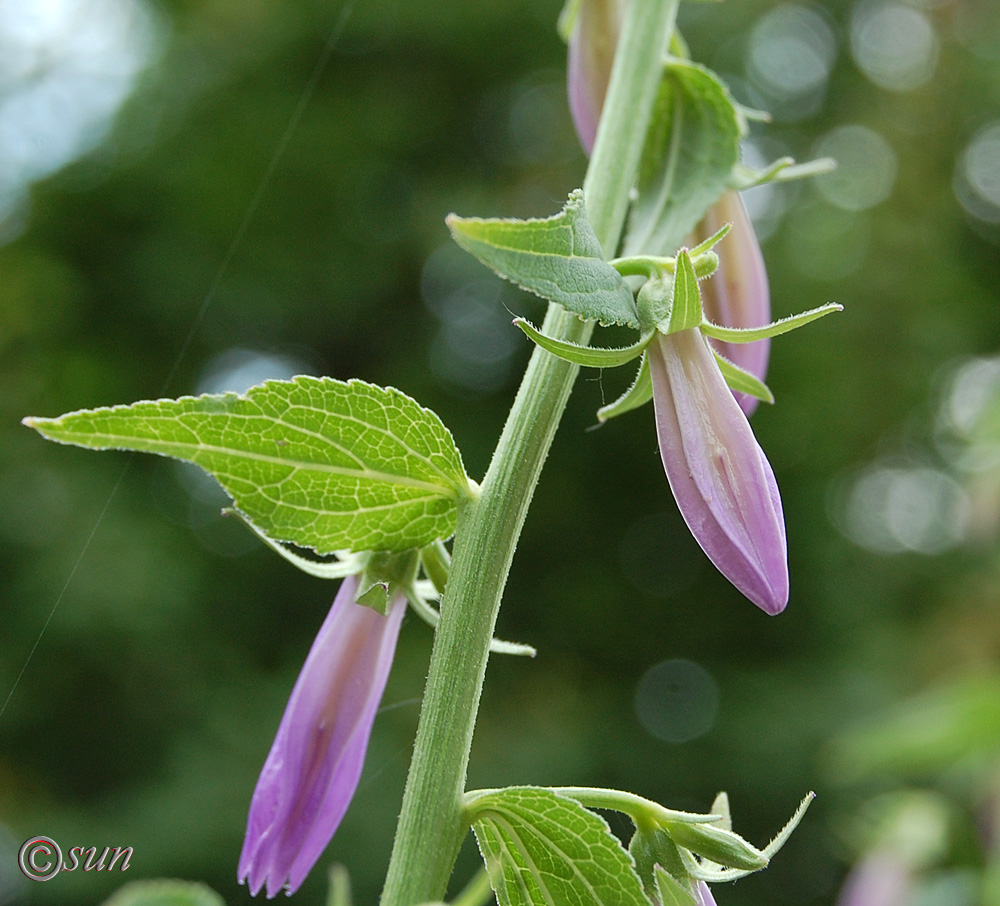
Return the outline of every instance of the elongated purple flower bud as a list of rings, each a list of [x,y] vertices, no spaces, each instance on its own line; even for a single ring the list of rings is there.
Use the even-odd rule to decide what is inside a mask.
[[[712,236],[728,222],[733,226],[720,246],[719,267],[712,277],[701,284],[704,311],[708,320],[725,327],[740,328],[756,328],[768,324],[772,320],[768,279],[760,247],[752,224],[738,192],[728,190],[708,212],[697,229],[697,243]],[[770,347],[770,339],[743,344],[728,343],[712,339],[711,343],[723,356],[764,382],[766,378]],[[758,399],[743,393],[733,392],[739,404],[747,417],[754,412],[758,404]]]
[[[238,870],[240,882],[248,881],[253,896],[265,885],[269,899],[286,886],[289,894],[297,890],[335,832],[353,796],[359,780],[374,719],[389,674],[406,602],[402,594],[394,596],[387,617],[354,602],[359,579],[354,576],[344,579],[312,647],[293,690],[251,802],[247,832]]]
[[[624,6],[621,0],[581,0],[569,42],[567,70],[569,107],[581,143],[588,156],[593,149],[600,117],[611,74]]]
[[[712,562],[743,594],[769,614],[777,614],[786,607],[789,591],[785,530],[779,494],[772,470],[725,381],[701,331],[694,329],[667,335],[659,334],[647,348],[661,458],[674,496],[688,528]]]

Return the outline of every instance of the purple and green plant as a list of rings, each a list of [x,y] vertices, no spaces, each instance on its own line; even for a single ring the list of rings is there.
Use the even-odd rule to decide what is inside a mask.
[[[500,601],[532,495],[580,366],[606,368],[639,361],[635,381],[622,397],[596,413],[603,423],[652,401],[663,467],[680,512],[710,561],[755,605],[776,615],[790,600],[785,528],[775,477],[746,420],[759,400],[774,401],[765,381],[770,340],[840,308],[832,304],[772,322],[767,281],[759,248],[737,192],[751,184],[819,172],[823,163],[796,168],[784,159],[757,173],[739,162],[747,115],[715,74],[690,60],[675,23],[679,0],[571,0],[560,22],[569,39],[570,103],[590,161],[581,187],[553,217],[531,221],[448,217],[455,242],[502,277],[549,302],[543,325],[514,322],[536,345],[488,469],[479,483],[468,476],[453,437],[438,417],[396,388],[302,376],[233,393],[144,402],[24,420],[48,439],[93,448],[143,451],[193,462],[215,477],[232,499],[232,512],[284,558],[310,574],[342,581],[334,603],[304,663],[252,799],[239,877],[270,897],[297,889],[337,829],[355,789],[407,606],[436,627],[410,770],[382,898],[382,906],[416,906],[443,900],[462,841],[472,828],[499,906],[715,906],[709,887],[764,869],[798,823],[812,797],[807,795],[785,828],[762,850],[732,831],[725,793],[703,814],[675,811],[629,792],[581,787],[466,790],[469,755],[489,653],[534,653],[493,637]],[[634,344],[614,349],[589,345],[595,328],[611,325],[638,332]],[[626,848],[594,809],[619,811],[636,826]],[[475,881],[462,905],[484,903],[489,889]]]

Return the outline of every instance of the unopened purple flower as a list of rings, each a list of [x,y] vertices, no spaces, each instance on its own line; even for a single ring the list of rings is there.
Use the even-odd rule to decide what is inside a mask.
[[[697,243],[712,236],[728,222],[733,226],[724,240],[718,268],[711,278],[702,284],[703,309],[708,320],[722,326],[734,328],[759,328],[771,322],[771,311],[768,279],[760,248],[753,226],[738,192],[728,190],[707,213],[697,229]],[[765,382],[771,341],[766,339],[742,344],[729,343],[712,339],[711,343],[723,356],[761,381]],[[747,417],[757,408],[758,400],[748,394],[733,392]]]
[[[588,155],[592,151],[612,69],[614,57],[624,6],[623,0],[581,0],[569,42],[567,70],[569,104],[574,123],[582,146]]]
[[[406,602],[401,593],[394,596],[387,617],[354,602],[359,579],[354,576],[344,579],[297,680],[251,801],[247,833],[238,869],[240,883],[248,880],[251,893],[256,895],[264,885],[269,899],[285,887],[293,893],[301,884],[335,832],[357,787],[376,712],[389,674]]]
[[[722,375],[704,336],[697,328],[670,334],[658,334],[647,348],[661,457],[672,492],[687,526],[712,562],[743,594],[769,614],[777,614],[786,607],[789,590],[785,530],[780,500],[773,472]]]

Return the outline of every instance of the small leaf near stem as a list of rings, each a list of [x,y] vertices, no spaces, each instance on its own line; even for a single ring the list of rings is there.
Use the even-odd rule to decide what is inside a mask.
[[[556,303],[584,318],[596,320],[600,323],[638,327],[632,294],[617,271],[604,259],[602,248],[587,217],[582,191],[578,190],[572,193],[561,212],[549,218],[525,220],[466,218],[449,215],[447,223],[456,242],[501,277],[542,298]]]

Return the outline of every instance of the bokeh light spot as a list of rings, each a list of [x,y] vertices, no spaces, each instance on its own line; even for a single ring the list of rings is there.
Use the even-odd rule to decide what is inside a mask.
[[[960,156],[956,170],[953,184],[956,195],[963,208],[973,217],[991,224],[1000,224],[1000,120],[983,128],[976,133]]]
[[[672,659],[661,662],[649,669],[640,680],[635,695],[636,714],[643,727],[656,738],[671,743],[684,743],[698,738],[709,732],[715,723],[720,697],[717,683],[708,671],[698,664],[686,659]]]
[[[928,555],[938,554],[961,543],[968,510],[968,501],[962,488],[949,476],[940,470],[923,466],[896,466],[874,465],[858,477],[849,489],[843,509],[843,528],[848,537],[861,546],[880,553],[915,552]]]
[[[151,61],[156,45],[156,31],[150,11],[142,0],[33,0],[29,3],[0,3],[0,161],[0,222],[15,214],[24,203],[29,183],[47,176],[96,146],[104,137],[114,114],[133,88],[137,74]],[[3,240],[14,238],[0,230]]]
[[[747,65],[748,73],[755,84],[768,98],[771,112],[779,119],[790,120],[805,118],[818,110],[824,97],[828,78],[836,56],[837,44],[833,31],[820,14],[804,6],[789,4],[776,7],[763,16],[756,24],[751,32]]]
[[[846,125],[832,130],[820,139],[814,150],[814,157],[831,157],[837,161],[837,169],[816,179],[815,184],[819,192],[834,205],[848,211],[859,211],[875,206],[890,196],[897,173],[897,158],[889,143],[878,133],[868,127],[857,125]]]
[[[850,42],[853,56],[857,65],[874,84],[891,91],[909,91],[926,83],[933,75],[938,56],[939,41],[927,16],[912,6],[890,0],[878,0],[857,5],[852,18]]]

